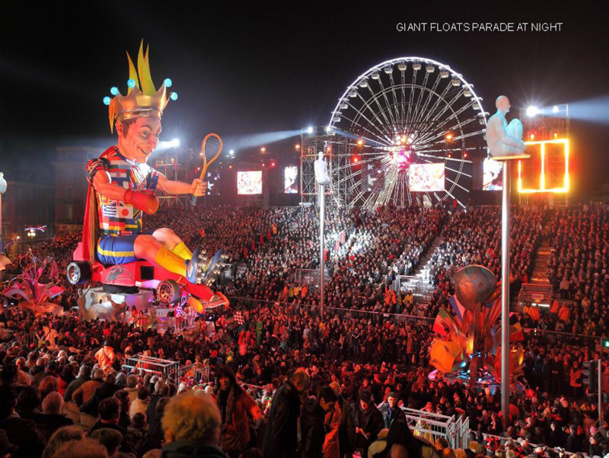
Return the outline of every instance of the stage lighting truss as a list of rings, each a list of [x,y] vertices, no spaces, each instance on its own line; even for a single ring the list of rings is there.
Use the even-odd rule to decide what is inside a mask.
[[[372,209],[387,204],[402,206],[417,203],[421,205],[435,205],[456,199],[462,207],[466,205],[471,185],[471,167],[465,167],[474,152],[485,153],[486,143],[484,139],[487,116],[471,84],[447,65],[425,58],[405,57],[387,61],[370,68],[347,87],[331,114],[329,125],[332,131],[346,139],[348,154],[358,160],[345,160],[335,164],[332,172],[355,184],[340,197],[347,206],[361,206]],[[445,190],[425,193],[411,191],[409,185],[409,164],[414,163],[439,163],[445,163]]]

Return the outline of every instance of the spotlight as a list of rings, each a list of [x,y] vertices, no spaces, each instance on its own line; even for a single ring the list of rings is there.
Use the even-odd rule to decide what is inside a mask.
[[[363,139],[359,139],[358,141],[357,139],[357,144],[358,146],[362,146],[364,143]]]
[[[535,134],[533,133],[532,132],[529,136],[529,137],[532,142],[535,138]]]
[[[231,156],[235,154],[235,152],[232,148],[229,152],[229,153]]]
[[[466,159],[468,158],[468,153],[466,152],[463,153],[463,158]]]
[[[270,164],[270,165],[273,169],[276,165],[276,164],[273,160]]]
[[[559,109],[559,107],[555,105],[552,109],[553,114],[554,113],[558,113]]]
[[[448,143],[452,142],[453,138],[453,134],[452,133],[448,133],[445,138]]]
[[[530,106],[526,109],[526,113],[527,117],[533,117],[539,114],[539,108],[536,106]]]
[[[295,147],[296,150],[300,150],[301,145],[300,144],[296,144]]]
[[[172,147],[179,147],[180,145],[180,139],[176,138],[175,138],[170,142]]]
[[[309,134],[313,134],[314,129],[312,128],[314,127],[310,126],[307,129],[307,133]]]
[[[266,147],[261,147],[260,150],[261,153],[265,153],[266,151]]]

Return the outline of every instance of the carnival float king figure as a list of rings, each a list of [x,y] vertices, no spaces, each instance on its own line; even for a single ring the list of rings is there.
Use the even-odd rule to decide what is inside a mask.
[[[128,53],[129,76],[127,93],[124,97],[115,86],[110,90],[114,98],[107,97],[103,100],[109,107],[109,117],[111,132],[116,125],[117,145],[109,147],[99,158],[90,161],[86,168],[89,185],[83,240],[83,255],[86,260],[93,261],[96,257],[104,265],[124,264],[142,259],[188,279],[192,283],[201,283],[213,267],[212,262],[200,257],[198,248],[193,254],[181,239],[169,227],[144,232],[142,228],[142,213],[153,214],[160,208],[156,190],[175,195],[191,194],[195,196],[204,196],[208,184],[199,178],[190,183],[169,180],[146,162],[157,146],[162,129],[162,115],[169,101],[177,99],[177,93],[170,93],[171,80],[167,79],[159,89],[155,89],[150,73],[148,48],[145,52],[142,41],[137,60],[137,69]]]

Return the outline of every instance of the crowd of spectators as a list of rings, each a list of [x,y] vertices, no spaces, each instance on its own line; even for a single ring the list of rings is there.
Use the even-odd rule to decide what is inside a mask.
[[[579,205],[567,208],[548,210],[548,238],[552,249],[548,277],[555,291],[559,293],[561,299],[569,300],[571,305],[560,314],[559,319],[555,320],[555,329],[570,332],[597,335],[605,335],[607,330],[609,309],[609,283],[607,243],[609,235],[609,215],[606,207],[598,205]]]
[[[217,444],[230,456],[318,456],[320,424],[325,438],[321,445],[327,457],[371,448],[380,434],[397,447],[414,443],[404,428],[393,431],[389,400],[418,410],[469,417],[475,444],[487,443],[482,434],[501,435],[500,392],[469,390],[464,384],[429,378],[428,347],[433,337],[428,319],[396,319],[387,312],[432,318],[451,293],[449,275],[457,268],[470,263],[482,264],[499,274],[499,213],[497,208],[475,208],[449,215],[442,209],[383,208],[373,213],[341,210],[328,214],[326,261],[330,276],[325,303],[335,309],[322,320],[317,309],[318,293],[294,282],[295,269],[311,269],[319,266],[318,223],[314,208],[197,207],[189,213],[172,206],[148,220],[148,227],[170,226],[191,246],[202,243],[209,252],[223,246],[230,256],[232,280],[223,283],[223,290],[248,299],[232,299],[230,310],[215,313],[211,327],[203,317],[189,334],[177,335],[170,330],[163,334],[128,323],[84,322],[73,315],[37,317],[21,308],[4,309],[0,321],[7,343],[0,346],[2,372],[0,428],[7,431],[7,439],[20,447],[15,456],[48,456],[63,447],[52,438],[57,429],[70,421],[62,415],[72,402],[80,413],[98,420],[85,431],[91,439],[83,440],[83,429],[62,429],[63,441],[76,441],[88,451],[103,443],[107,454],[129,452],[139,456],[150,450],[168,449],[165,456],[178,456],[175,435],[164,424],[163,410],[175,399],[178,413],[185,397],[210,418],[215,418],[206,396],[212,396],[219,415]],[[507,435],[514,440],[501,447],[502,453],[524,454],[531,443],[602,455],[607,447],[607,415],[601,417],[582,383],[582,363],[595,358],[594,349],[536,336],[525,341],[525,386],[513,394]],[[564,298],[574,301],[570,323],[582,324],[567,330],[584,331],[586,312],[599,322],[605,314],[606,233],[605,210],[595,207],[539,212],[527,207],[512,211],[512,274],[515,281],[525,281],[531,274],[533,255],[545,228],[554,249],[550,274]],[[211,378],[201,383],[192,377],[146,376],[123,368],[122,361],[131,355],[142,353],[211,369]],[[412,275],[438,235],[444,241],[431,256],[431,280],[437,285],[427,309],[417,308],[411,291],[392,293],[390,286],[397,275]],[[294,454],[277,455],[263,433],[292,435],[291,429],[277,429],[277,419],[287,415],[300,420],[302,442],[288,446]],[[60,269],[66,266],[78,237],[70,234],[38,247],[39,253],[53,253]],[[107,340],[115,353],[111,366],[102,366],[95,355]],[[76,292],[65,283],[66,292],[61,300],[66,312],[75,306]],[[457,454],[440,441],[435,448],[446,455]],[[603,384],[609,383],[609,369],[604,365]],[[202,442],[214,445],[212,436]],[[18,273],[19,262],[9,272]],[[566,277],[569,287],[560,287]]]

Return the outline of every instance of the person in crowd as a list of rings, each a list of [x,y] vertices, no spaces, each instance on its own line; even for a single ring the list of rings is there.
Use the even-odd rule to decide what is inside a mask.
[[[133,418],[135,414],[140,413],[146,414],[148,410],[149,405],[150,401],[150,391],[148,387],[144,386],[144,387],[140,388],[138,392],[138,396],[136,400],[131,403],[130,410],[130,417]]]
[[[386,429],[390,428],[392,422],[398,417],[405,416],[404,412],[399,408],[398,403],[399,395],[395,392],[388,392],[387,400],[380,405],[379,409],[383,417],[384,425]]]
[[[77,377],[69,383],[65,391],[64,396],[64,402],[72,402],[72,396],[75,391],[87,381],[91,380],[91,366],[85,365],[81,365]]]
[[[304,458],[323,458],[325,455],[323,449],[326,432],[325,418],[328,413],[333,412],[337,401],[337,397],[333,389],[328,386],[320,388],[317,398],[309,398],[306,403],[301,419],[301,441],[298,453],[298,456]]]
[[[222,419],[221,447],[224,452],[231,457],[237,457],[240,451],[245,449],[252,441],[250,421],[259,426],[264,417],[261,410],[249,393],[239,386],[232,370],[227,366],[220,366],[215,373],[219,384],[219,391],[216,396],[216,400],[221,413]]]
[[[356,446],[362,456],[367,456],[369,446],[377,439],[380,432],[384,426],[383,418],[381,413],[373,402],[371,393],[368,391],[364,391],[360,394],[359,403],[351,406],[354,418],[356,440],[355,438]]]
[[[216,403],[207,395],[197,395],[192,391],[187,391],[179,394],[170,400],[166,406],[162,420],[162,426],[165,438],[165,444],[162,450],[162,456],[168,458],[175,458],[187,456],[193,456],[209,458],[227,458],[219,447],[221,428],[221,415]]]
[[[267,458],[295,458],[298,445],[297,433],[298,435],[297,426],[300,415],[301,395],[308,389],[310,382],[310,376],[304,368],[298,368],[285,382],[277,391],[273,400],[270,410],[263,445],[263,452]]]
[[[95,392],[95,390],[103,384],[105,377],[104,371],[100,368],[98,368],[93,371],[93,376],[91,380],[85,382],[77,389],[73,393],[72,397],[72,401],[76,403],[80,407],[89,401]]]
[[[80,440],[85,437],[85,431],[81,428],[77,426],[64,426],[57,429],[52,435],[48,441],[41,458],[48,458],[54,455],[57,449],[61,448],[67,442]]]
[[[0,385],[0,429],[5,431],[10,442],[19,447],[14,456],[27,458],[41,455],[44,447],[44,439],[37,430],[35,422],[31,420],[23,419],[16,413],[15,408],[17,404],[17,395],[14,389],[9,385]]]

